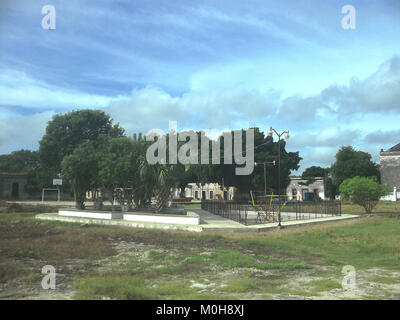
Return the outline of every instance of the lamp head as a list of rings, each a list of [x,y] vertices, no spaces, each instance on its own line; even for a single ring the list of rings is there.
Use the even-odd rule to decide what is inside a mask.
[[[285,139],[289,139],[290,137],[289,130],[286,131],[288,132],[286,132],[284,137]]]
[[[270,126],[270,128],[267,134],[269,137],[272,137],[273,133],[272,126]]]

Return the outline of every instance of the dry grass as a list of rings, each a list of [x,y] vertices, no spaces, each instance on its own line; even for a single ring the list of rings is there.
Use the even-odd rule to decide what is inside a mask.
[[[0,213],[21,213],[40,212],[44,212],[49,213],[54,212],[58,212],[58,208],[57,207],[39,204],[34,205],[30,204],[18,203],[9,202],[2,200],[0,202]]]
[[[384,213],[388,214],[393,213],[400,213],[400,203],[398,202],[386,201],[380,201],[372,211],[372,213]],[[342,214],[365,214],[365,210],[361,206],[353,204],[354,203],[348,202],[342,202]]]
[[[327,266],[340,274],[341,267],[346,264],[354,265],[357,269],[378,268],[398,269],[400,233],[400,219],[384,217],[367,217],[359,219],[258,233],[198,233],[168,231],[109,226],[91,226],[83,228],[78,224],[72,224],[34,220],[34,213],[11,213],[0,215],[0,283],[15,279],[27,282],[32,279],[32,272],[24,262],[29,259],[61,266],[69,259],[83,259],[91,261],[106,257],[117,260],[115,245],[124,241],[130,245],[125,253],[132,259],[124,264],[117,263],[106,273],[100,274],[94,269],[85,269],[81,279],[77,282],[78,298],[87,299],[104,297],[122,299],[168,298],[175,299],[204,298],[208,299],[226,297],[226,292],[248,295],[285,294],[281,280],[302,273],[312,274],[315,266]],[[309,295],[338,288],[337,283],[328,279],[333,276],[329,271],[327,275],[316,277],[316,281],[307,283]],[[190,281],[203,282],[215,283],[215,292],[204,291],[191,286]],[[142,254],[130,256],[130,247],[140,251],[147,246],[147,255]],[[273,285],[265,275],[278,277],[278,282]],[[229,285],[225,289],[219,287],[222,281]],[[76,281],[79,275],[73,273],[73,277]]]
[[[44,260],[50,262],[56,262],[65,259],[93,259],[116,254],[110,243],[96,233],[96,230],[84,230],[78,226],[77,227],[52,225],[28,220],[31,216],[27,215],[27,219],[8,220],[4,219],[0,219],[0,260],[4,258],[28,258]],[[13,214],[3,214],[7,216]]]

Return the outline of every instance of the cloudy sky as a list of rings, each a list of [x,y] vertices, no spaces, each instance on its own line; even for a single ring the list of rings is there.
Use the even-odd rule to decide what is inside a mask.
[[[112,0],[62,0],[0,0],[0,155],[23,148],[37,149],[47,121],[55,114],[81,108],[102,108],[125,128],[128,134],[159,128],[167,130],[170,120],[178,120],[178,129],[233,129],[257,126],[265,131],[271,125],[278,130],[288,129],[292,132],[287,146],[290,151],[299,151],[303,159],[300,172],[311,165],[329,166],[334,160],[334,154],[341,145],[353,145],[358,149],[371,153],[375,161],[379,161],[379,150],[388,148],[400,142],[400,0],[321,1],[317,0],[196,0]],[[342,29],[342,7],[347,4],[354,5],[356,12],[356,30]],[[56,8],[56,30],[42,29],[42,7],[49,4]]]

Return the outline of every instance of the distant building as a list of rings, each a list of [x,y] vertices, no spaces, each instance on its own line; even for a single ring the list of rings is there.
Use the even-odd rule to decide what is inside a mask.
[[[306,193],[313,193],[323,200],[325,200],[325,186],[323,177],[316,177],[313,183],[307,185],[307,179],[299,178],[291,178],[288,186],[286,190],[286,193],[288,197],[288,200],[296,200],[303,201],[306,197]]]
[[[236,188],[232,187],[225,187],[222,190],[222,186],[217,183],[207,183],[203,184],[199,183],[189,183],[185,189],[184,194],[186,198],[191,198],[195,201],[198,200],[213,200],[217,199],[217,195],[221,195],[224,200],[233,200],[235,193]],[[175,197],[179,195],[179,190],[177,189],[175,193]]]
[[[0,173],[0,199],[11,199],[9,200],[15,199],[22,200],[27,198],[27,194],[25,192],[25,186],[27,182],[27,174],[7,173]]]
[[[400,143],[385,151],[382,149],[380,153],[380,164],[381,182],[388,185],[393,192],[393,195],[389,196],[388,200],[392,200],[396,201],[399,197],[397,191],[400,191]]]

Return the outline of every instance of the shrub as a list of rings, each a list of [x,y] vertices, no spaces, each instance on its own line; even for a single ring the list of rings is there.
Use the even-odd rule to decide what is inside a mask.
[[[376,206],[380,199],[382,197],[390,193],[389,189],[387,185],[381,184],[377,181],[376,177],[360,177],[356,177],[344,180],[339,187],[339,191],[341,196],[343,200],[350,200],[354,203],[363,207],[366,213],[371,213],[373,208]]]

